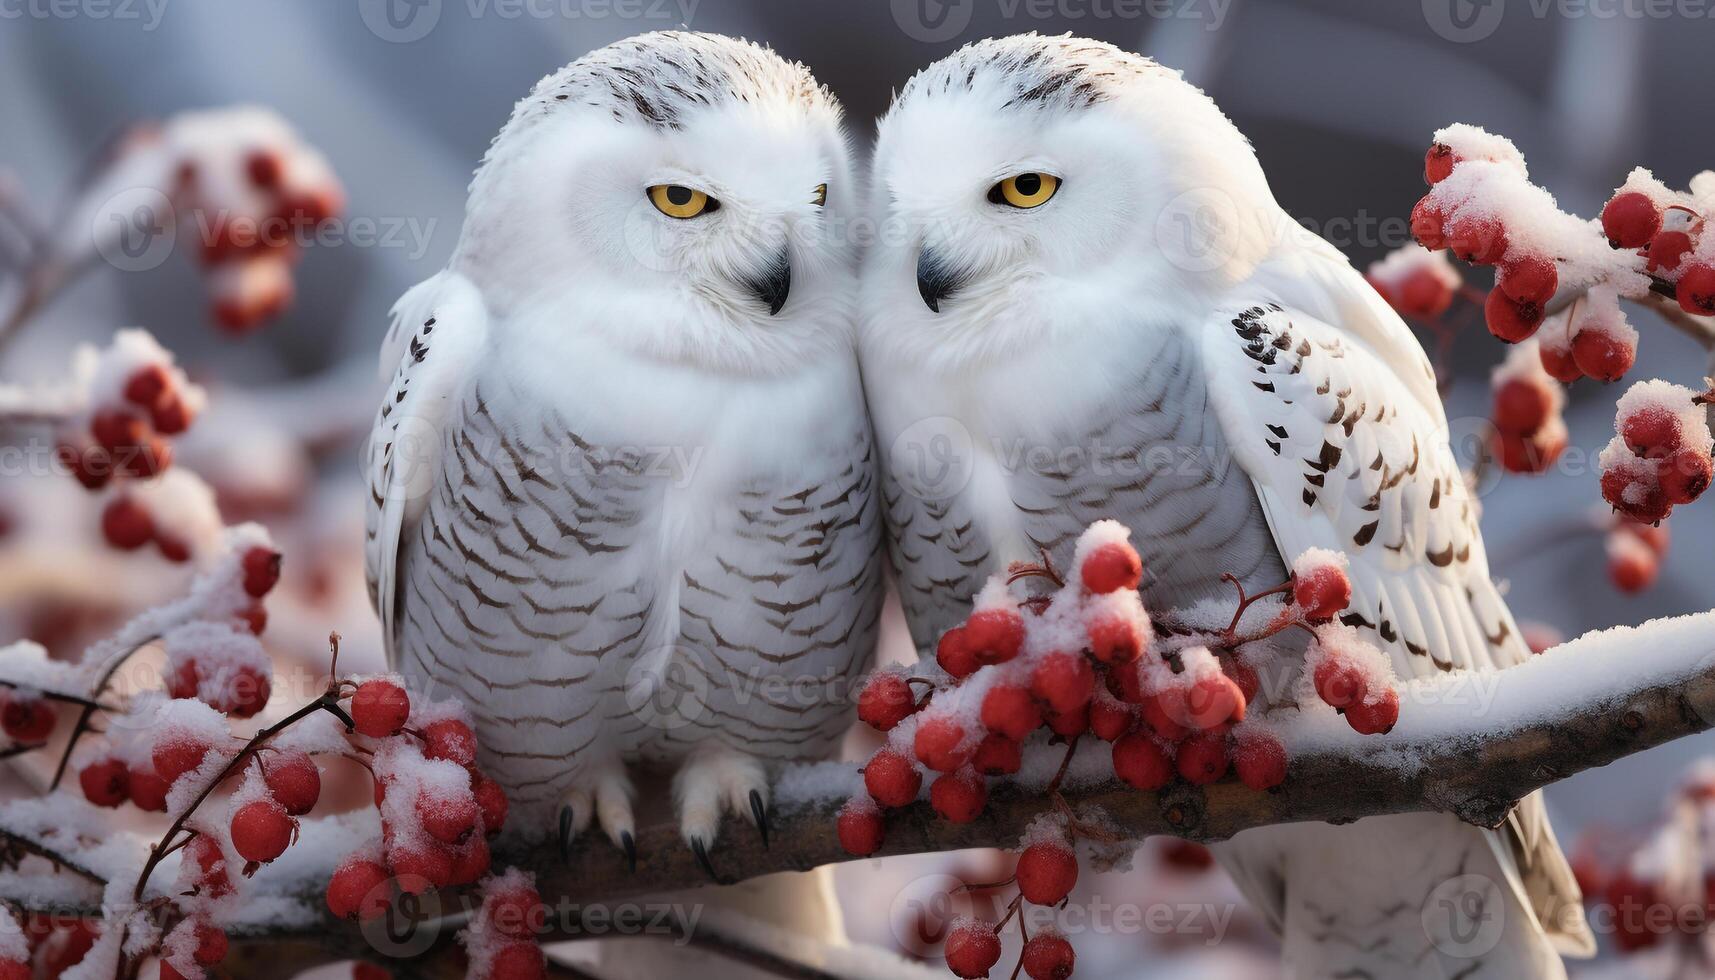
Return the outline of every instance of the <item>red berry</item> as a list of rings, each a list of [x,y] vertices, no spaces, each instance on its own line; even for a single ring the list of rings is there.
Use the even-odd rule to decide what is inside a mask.
[[[196,870],[193,881],[199,895],[216,898],[229,894],[233,891],[231,880],[227,872],[226,860],[220,845],[208,836],[199,834],[186,846],[184,859],[188,866],[194,866]]]
[[[1715,475],[1715,469],[1709,454],[1700,450],[1681,449],[1663,460],[1659,471],[1661,491],[1668,505],[1679,505],[1692,503],[1708,490]]]
[[[966,764],[974,751],[975,745],[961,725],[949,717],[923,718],[916,730],[914,740],[914,751],[918,759],[931,769],[940,772],[951,772]]]
[[[1234,681],[1223,673],[1217,673],[1200,679],[1193,684],[1187,694],[1186,704],[1193,727],[1203,730],[1212,729],[1225,724],[1243,722],[1246,712],[1246,701],[1242,692]]]
[[[1072,714],[1088,703],[1094,688],[1094,672],[1088,659],[1080,653],[1049,652],[1040,658],[1032,671],[1030,680],[1031,690],[1036,697],[1046,703],[1051,712],[1061,714]]]
[[[186,980],[185,976],[166,959],[162,958],[159,962],[159,980]]]
[[[1260,680],[1255,669],[1243,661],[1233,657],[1222,659],[1221,665],[1224,672],[1238,687],[1241,694],[1247,703],[1255,702],[1260,690]]]
[[[421,894],[431,888],[443,888],[451,883],[454,872],[452,856],[446,847],[430,842],[414,843],[395,843],[387,849],[386,859],[393,872],[398,888],[408,894]]]
[[[417,797],[415,805],[416,812],[426,831],[437,840],[447,844],[461,844],[476,830],[480,815],[480,809],[471,795],[437,796],[425,792]]]
[[[1026,943],[1022,953],[1022,963],[1024,971],[1032,980],[1065,980],[1072,975],[1075,963],[1075,953],[1070,943],[1061,936],[1049,933],[1038,933]]]
[[[1088,708],[1090,731],[1104,741],[1112,742],[1131,730],[1135,722],[1134,713],[1129,706],[1110,698],[1093,698]]]
[[[182,564],[189,561],[191,557],[191,549],[189,544],[181,538],[165,533],[157,533],[154,539],[157,549],[163,558],[170,562]]]
[[[489,837],[502,832],[509,810],[509,802],[502,787],[496,781],[478,774],[473,776],[471,790],[481,812],[484,830]]]
[[[545,980],[547,973],[545,956],[540,946],[533,942],[513,941],[501,947],[490,960],[488,970],[481,980]]]
[[[1671,542],[1667,527],[1641,524],[1628,520],[1621,523],[1619,529],[1638,538],[1659,557],[1667,555]],[[1556,645],[1561,641],[1557,640],[1552,645]]]
[[[1665,230],[1657,234],[1649,243],[1646,270],[1653,274],[1670,273],[1678,268],[1685,255],[1695,246],[1692,239],[1685,231]]]
[[[968,823],[980,815],[986,803],[987,795],[986,783],[975,771],[968,767],[938,777],[930,786],[930,802],[934,810],[945,819],[955,824]]]
[[[490,871],[492,864],[492,855],[486,839],[478,836],[473,836],[460,847],[453,850],[451,857],[451,869],[448,881],[449,885],[460,886],[474,883]]]
[[[194,920],[186,920],[194,922],[196,945],[193,955],[194,961],[203,966],[216,965],[226,958],[229,944],[226,934],[207,920],[199,918]]]
[[[129,797],[129,774],[125,764],[115,759],[104,759],[85,767],[79,774],[80,785],[87,799],[96,806],[117,807]]]
[[[307,814],[313,809],[319,799],[321,781],[319,769],[309,755],[298,751],[281,752],[265,762],[264,777],[270,793],[283,806],[287,813],[296,816]]]
[[[1287,760],[1284,748],[1280,741],[1272,735],[1265,732],[1253,732],[1237,740],[1232,753],[1233,765],[1241,782],[1253,790],[1265,791],[1283,783],[1287,773]]]
[[[1480,265],[1490,265],[1498,263],[1507,251],[1509,240],[1504,226],[1498,218],[1484,216],[1455,217],[1447,231],[1447,245],[1461,260]]]
[[[149,439],[148,427],[140,416],[128,410],[116,409],[105,409],[95,413],[91,420],[90,431],[97,444],[114,454],[129,452],[145,444]]]
[[[1641,470],[1630,467],[1616,467],[1603,472],[1600,482],[1603,496],[1617,511],[1639,524],[1653,524],[1665,519],[1671,509],[1659,484],[1655,469]]]
[[[1544,317],[1542,308],[1534,303],[1521,303],[1508,296],[1499,288],[1490,292],[1485,302],[1485,320],[1491,334],[1508,343],[1518,343],[1531,337],[1541,325]]]
[[[163,440],[150,436],[138,448],[114,455],[115,462],[120,472],[139,479],[147,479],[155,476],[170,467],[173,457],[173,448]]]
[[[1715,316],[1715,264],[1693,263],[1684,269],[1676,286],[1676,298],[1685,312],[1701,316]]]
[[[1502,263],[1497,280],[1498,288],[1518,303],[1533,305],[1539,308],[1547,304],[1558,287],[1557,264],[1546,258],[1534,255],[1528,255]]]
[[[63,443],[56,446],[55,457],[85,489],[93,491],[101,489],[112,479],[114,470],[110,455],[105,450],[95,446],[77,446]]]
[[[1413,208],[1410,215],[1410,227],[1412,235],[1423,247],[1432,251],[1437,251],[1447,246],[1445,231],[1445,218],[1439,206],[1432,197],[1425,195]]]
[[[1621,434],[1625,443],[1637,456],[1647,458],[1664,458],[1680,448],[1683,441],[1683,434],[1679,419],[1672,413],[1663,409],[1651,407],[1634,413],[1625,418],[1621,427]]]
[[[1428,268],[1417,268],[1409,274],[1399,288],[1398,305],[1403,313],[1428,319],[1436,317],[1445,312],[1451,305],[1454,298],[1453,286]]]
[[[945,956],[949,970],[957,976],[969,980],[987,977],[1001,956],[1001,943],[993,925],[971,921],[960,923],[950,933],[945,943]]]
[[[408,720],[410,704],[407,694],[397,683],[386,679],[372,679],[362,683],[352,696],[350,713],[358,732],[369,737],[382,738],[398,734]]]
[[[1583,373],[1578,367],[1569,346],[1563,348],[1544,343],[1539,348],[1539,356],[1545,371],[1556,380],[1562,383],[1569,384],[1583,377]]]
[[[1608,383],[1619,380],[1632,368],[1636,355],[1635,344],[1604,330],[1581,330],[1574,337],[1572,343],[1572,353],[1579,369],[1586,376]]]
[[[982,740],[972,758],[972,766],[981,774],[993,776],[1016,774],[1022,766],[1022,748],[1019,743],[999,733],[991,733]]]
[[[1496,426],[1503,431],[1521,436],[1529,436],[1542,428],[1554,411],[1553,392],[1540,377],[1512,377],[1503,382],[1494,392],[1493,419]]]
[[[546,911],[539,893],[532,887],[522,886],[497,890],[485,896],[483,905],[490,922],[500,934],[515,939],[531,939],[545,928]]]
[[[260,636],[266,629],[268,618],[266,609],[260,602],[256,602],[238,612],[235,616],[236,621],[242,625],[254,635]]]
[[[1184,704],[1183,688],[1170,688],[1146,697],[1139,705],[1143,717],[1155,734],[1170,741],[1179,741],[1189,733],[1186,725],[1188,710]]]
[[[148,812],[166,812],[166,797],[170,787],[169,782],[151,769],[131,768],[129,774],[128,784],[132,801],[139,809]]]
[[[1050,711],[1047,715],[1045,722],[1050,731],[1066,740],[1075,738],[1085,733],[1088,729],[1089,717],[1088,704],[1073,711],[1063,713]]]
[[[1626,548],[1609,555],[1607,568],[1610,579],[1619,590],[1628,594],[1635,594],[1645,591],[1653,585],[1659,573],[1659,559],[1646,548]]]
[[[980,720],[989,731],[1000,734],[1019,743],[1044,722],[1041,709],[1027,689],[1018,685],[996,684],[986,693],[981,707]]]
[[[128,551],[139,549],[150,542],[154,537],[155,531],[152,517],[146,508],[129,496],[121,496],[113,499],[103,510],[101,521],[103,534],[108,543],[118,549]]]
[[[1179,745],[1175,759],[1178,773],[1192,784],[1201,785],[1215,782],[1227,773],[1230,761],[1227,749],[1227,732],[1223,729],[1196,733]]]
[[[1337,564],[1323,562],[1294,577],[1293,584],[1293,596],[1305,619],[1314,623],[1327,622],[1350,605],[1352,593],[1352,584],[1345,570]]]
[[[1424,167],[1424,179],[1431,187],[1443,180],[1451,174],[1458,160],[1451,147],[1441,143],[1433,143],[1426,153]]]
[[[1142,569],[1141,558],[1133,546],[1123,542],[1108,542],[1097,547],[1086,557],[1081,568],[1081,576],[1085,588],[1095,594],[1108,594],[1124,589],[1136,589],[1141,581]]]
[[[1009,609],[989,609],[972,613],[964,628],[965,641],[979,665],[1004,663],[1012,659],[1018,654],[1024,640],[1025,630],[1023,619],[1016,611]]]
[[[260,599],[268,594],[278,582],[281,570],[282,558],[280,553],[271,548],[259,546],[248,548],[241,560],[244,591],[252,597]]]
[[[1121,664],[1133,662],[1142,654],[1145,642],[1132,622],[1115,616],[1099,615],[1088,624],[1088,635],[1091,654],[1099,661],[1109,664]]]
[[[180,777],[199,768],[211,747],[197,738],[182,734],[169,734],[155,744],[151,756],[155,771],[170,784],[177,781]]]
[[[390,876],[386,868],[372,861],[350,859],[333,873],[326,890],[326,902],[331,913],[338,918],[356,921],[368,921],[385,913],[391,899]]]
[[[283,168],[279,155],[271,150],[254,150],[246,158],[246,172],[250,180],[257,188],[272,189],[279,187],[283,173]]]
[[[1399,695],[1391,688],[1385,688],[1372,698],[1349,706],[1345,711],[1346,720],[1353,730],[1364,735],[1384,734],[1391,730],[1397,721],[1399,712]]]
[[[843,806],[837,818],[836,831],[841,847],[849,854],[860,857],[872,855],[878,851],[884,841],[884,825],[882,814],[872,801],[855,796]]]
[[[1112,763],[1116,776],[1132,787],[1147,791],[1159,790],[1171,781],[1174,769],[1172,761],[1154,738],[1141,731],[1134,731],[1123,736],[1114,742],[1112,752]]]
[[[247,861],[267,863],[280,856],[292,842],[297,830],[297,821],[287,813],[284,807],[270,799],[261,799],[243,805],[233,816],[231,822],[231,835],[235,851]]]
[[[961,679],[972,673],[980,666],[974,653],[967,642],[965,627],[953,627],[943,634],[937,645],[937,664],[947,673],[955,679]]]
[[[898,674],[889,672],[872,676],[860,692],[858,699],[858,718],[878,731],[888,731],[915,711],[915,700],[907,680]]]
[[[1536,474],[1544,472],[1559,458],[1566,448],[1567,435],[1563,429],[1545,427],[1531,436],[1521,436],[1510,432],[1497,430],[1494,436],[1494,448],[1498,455],[1503,469],[1509,472],[1523,474]]]
[[[1629,191],[1616,194],[1606,203],[1601,213],[1601,222],[1604,232],[1612,246],[1618,248],[1640,248],[1649,243],[1661,227],[1662,213],[1653,200],[1641,192]]]
[[[173,386],[172,380],[164,366],[156,362],[139,367],[128,378],[122,393],[125,400],[144,409],[150,409],[157,405]]]
[[[1345,709],[1361,701],[1367,694],[1367,678],[1358,666],[1333,656],[1327,656],[1316,666],[1313,676],[1314,685],[1318,695],[1326,704],[1337,709]]]
[[[1039,842],[1026,847],[1019,857],[1015,870],[1018,887],[1025,900],[1037,905],[1049,906],[1057,904],[1066,898],[1077,882],[1079,869],[1075,855],[1068,845],[1062,842]]]
[[[425,743],[424,754],[427,758],[451,761],[462,767],[468,767],[474,764],[477,751],[476,736],[468,724],[458,719],[442,719],[424,726],[421,732]]]
[[[235,671],[230,690],[231,698],[230,713],[239,718],[253,717],[267,705],[271,692],[271,681],[268,675],[246,664]]]
[[[174,394],[166,398],[151,409],[151,422],[155,430],[162,435],[177,435],[186,431],[191,424],[192,416],[189,408],[183,400]]]
[[[915,800],[921,787],[922,774],[910,760],[900,753],[885,748],[876,752],[864,767],[863,773],[866,790],[875,801],[885,807],[903,807]]]
[[[57,714],[47,700],[33,697],[18,697],[6,701],[0,712],[0,728],[17,743],[41,743],[51,735],[57,719]]]

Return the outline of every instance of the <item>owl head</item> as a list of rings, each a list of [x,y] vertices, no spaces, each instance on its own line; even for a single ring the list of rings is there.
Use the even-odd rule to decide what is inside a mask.
[[[539,347],[575,335],[594,336],[649,357],[710,369],[748,372],[784,370],[848,339],[855,260],[841,217],[857,198],[838,102],[805,68],[751,42],[701,33],[663,32],[635,36],[591,53],[538,83],[497,136],[471,184],[466,222],[451,266],[478,285],[502,329],[528,330]]]
[[[1099,323],[1123,326],[1132,313],[1214,293],[1244,278],[1267,253],[1281,216],[1249,144],[1209,98],[1167,68],[1099,41],[1029,34],[973,43],[921,71],[902,88],[879,125],[871,207],[881,229],[864,271],[865,339],[917,362],[957,369],[972,360],[1028,350]]]

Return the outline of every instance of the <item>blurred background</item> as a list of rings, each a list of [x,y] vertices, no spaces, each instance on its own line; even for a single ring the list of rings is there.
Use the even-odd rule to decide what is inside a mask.
[[[345,188],[349,234],[304,250],[292,306],[264,331],[238,340],[213,331],[193,255],[139,273],[99,266],[33,318],[0,360],[0,381],[60,375],[75,341],[103,342],[118,325],[146,326],[210,392],[210,408],[180,457],[214,487],[226,521],[257,517],[274,529],[291,559],[269,639],[283,654],[318,663],[330,627],[346,635],[351,656],[379,664],[378,639],[361,581],[362,493],[355,463],[380,390],[374,357],[393,299],[442,267],[457,241],[467,180],[494,133],[535,80],[590,50],[629,34],[678,26],[751,37],[806,63],[845,101],[853,144],[864,147],[892,91],[920,67],[974,38],[1027,31],[1082,33],[1147,53],[1208,90],[1253,142],[1283,206],[1363,266],[1409,240],[1406,215],[1422,191],[1422,155],[1435,128],[1462,120],[1511,137],[1565,209],[1592,216],[1634,165],[1678,187],[1715,160],[1714,4],[1565,0],[1411,0],[1389,4],[1312,0],[376,0],[322,4],[229,0],[0,0],[0,194],[46,220],[97,151],[133,123],[191,109],[250,102],[273,108],[326,157]],[[1653,589],[1624,596],[1608,578],[1603,535],[1589,530],[1598,499],[1588,459],[1611,437],[1615,391],[1584,380],[1570,394],[1571,451],[1549,475],[1504,478],[1483,497],[1490,552],[1518,615],[1572,636],[1591,629],[1715,607],[1715,523],[1707,506],[1687,508],[1672,523],[1672,548]],[[173,593],[183,574],[151,553],[119,557],[92,535],[88,504],[59,480],[6,474],[0,495],[0,637],[28,636],[69,652],[137,606]],[[1138,928],[1112,941],[1079,943],[1080,975],[1207,975],[1213,955],[1230,975],[1269,976],[1267,938],[1242,909],[1213,944],[1213,930]],[[1688,762],[1709,751],[1710,738],[1689,739],[1551,787],[1549,804],[1567,848],[1590,828],[1646,826]],[[1231,889],[1194,854],[1158,845],[1105,893],[1132,901],[1231,902]],[[1488,414],[1488,373],[1501,356],[1474,308],[1455,309],[1449,417],[1475,420]],[[841,885],[851,911],[895,906],[916,878],[954,866],[980,874],[987,856],[845,865]],[[1707,368],[1702,351],[1638,311],[1643,338],[1636,375],[1693,385]],[[905,949],[896,915],[848,913],[856,938]]]

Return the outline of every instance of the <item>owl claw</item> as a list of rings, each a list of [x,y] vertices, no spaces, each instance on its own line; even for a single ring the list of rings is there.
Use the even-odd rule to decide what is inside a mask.
[[[753,818],[761,838],[762,844],[765,850],[769,847],[769,825],[764,804],[759,790],[753,789],[749,792],[749,801]]]
[[[560,858],[563,863],[569,863],[570,848],[573,837],[574,811],[570,805],[563,805],[559,812],[558,842]]]
[[[700,836],[691,840],[690,844],[698,863],[713,883],[718,884],[725,883],[716,873],[708,854],[704,841]]]
[[[634,836],[629,830],[620,834],[621,844],[627,860],[629,872],[635,874],[637,866],[637,850]]]

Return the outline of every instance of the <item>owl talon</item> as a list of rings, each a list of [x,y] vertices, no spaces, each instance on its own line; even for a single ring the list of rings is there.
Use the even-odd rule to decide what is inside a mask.
[[[698,837],[692,839],[690,844],[698,863],[714,884],[725,884],[713,867],[704,842],[702,838]]]
[[[574,811],[570,805],[563,805],[559,812],[558,842],[560,858],[563,863],[569,863],[570,848],[573,837]]]
[[[628,865],[629,872],[635,874],[637,866],[637,850],[634,836],[630,831],[621,832],[620,839],[621,847],[625,854]]]
[[[766,813],[766,809],[758,790],[752,789],[749,793],[749,801],[754,822],[759,832],[764,850],[769,847],[769,825]]]

